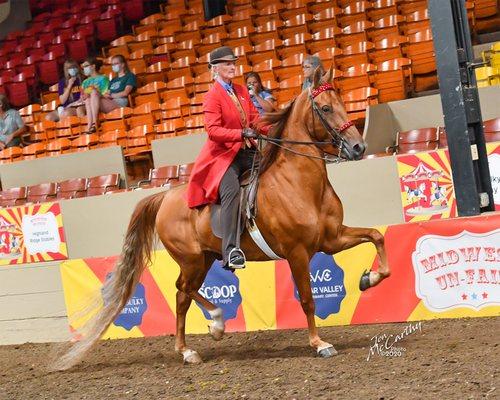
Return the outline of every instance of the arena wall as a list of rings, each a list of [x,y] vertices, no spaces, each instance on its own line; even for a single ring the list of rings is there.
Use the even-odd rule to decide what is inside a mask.
[[[58,182],[72,178],[90,177],[107,174],[119,173],[122,178],[121,187],[127,187],[125,162],[121,146],[112,146],[83,152],[64,154],[57,157],[46,157],[35,159],[0,165],[0,179],[2,184],[2,188],[7,189],[14,187],[26,186],[50,182]]]

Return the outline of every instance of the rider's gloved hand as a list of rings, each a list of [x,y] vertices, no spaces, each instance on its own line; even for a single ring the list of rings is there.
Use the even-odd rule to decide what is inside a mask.
[[[257,132],[254,129],[250,128],[244,128],[242,131],[242,138],[245,139],[256,139],[258,136]]]

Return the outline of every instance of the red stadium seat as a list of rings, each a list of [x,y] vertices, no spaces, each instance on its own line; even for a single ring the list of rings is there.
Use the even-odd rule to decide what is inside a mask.
[[[414,153],[422,151],[428,151],[437,149],[439,146],[439,132],[437,128],[423,128],[421,129],[416,129],[402,132],[398,132],[397,136],[396,145],[394,149],[397,154]]]
[[[22,205],[26,202],[27,194],[27,187],[17,187],[15,188],[5,189],[0,192],[0,205],[3,207],[8,207]]]
[[[483,121],[483,129],[485,137],[486,142],[500,142],[500,118],[495,118],[485,121]]]
[[[142,186],[146,185],[152,187],[156,187],[165,186],[171,183],[179,181],[179,166],[175,165],[170,166],[166,166],[155,168],[150,170],[148,180],[140,181],[137,186]]]
[[[65,181],[59,182],[57,185],[57,199],[75,199],[87,196],[87,185],[88,181],[87,178],[78,178],[74,179],[69,179]]]
[[[56,183],[43,183],[37,185],[29,186],[27,196],[27,202],[39,203],[41,202],[50,201],[55,199],[57,194],[57,187]]]
[[[120,183],[120,175],[117,173],[111,174],[93,177],[88,179],[87,196],[91,196],[104,194],[112,190],[119,189]]]

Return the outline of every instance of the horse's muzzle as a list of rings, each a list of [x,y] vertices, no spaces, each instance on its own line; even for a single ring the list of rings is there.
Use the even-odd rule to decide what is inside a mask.
[[[355,144],[351,147],[347,146],[343,148],[343,151],[349,160],[358,160],[362,159],[366,149],[366,145],[362,142],[361,143],[357,143]]]

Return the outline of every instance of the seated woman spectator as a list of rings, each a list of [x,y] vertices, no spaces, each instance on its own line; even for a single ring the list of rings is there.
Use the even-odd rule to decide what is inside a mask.
[[[128,95],[136,88],[137,84],[136,76],[129,70],[126,60],[122,55],[117,55],[112,58],[112,69],[116,76],[111,80],[108,93],[103,96],[101,100],[101,110],[105,113],[109,112],[117,108],[128,106]]]
[[[264,88],[259,74],[255,72],[251,72],[246,75],[246,84],[249,91],[250,97],[254,105],[258,111],[260,116],[266,112],[270,112],[275,111],[277,103],[276,100],[268,89]]]
[[[85,115],[85,109],[84,102],[80,99],[81,93],[81,87],[82,77],[80,69],[76,61],[69,59],[65,61],[63,69],[64,73],[64,77],[58,82],[58,90],[60,105],[57,110],[49,113],[45,119],[56,122],[63,118],[70,116],[77,116],[81,117]]]
[[[21,137],[27,130],[21,117],[19,112],[11,107],[7,97],[3,94],[0,94],[0,150],[9,147],[19,146],[21,143]]]
[[[89,57],[82,63],[83,74],[88,77],[82,82],[82,93],[81,98],[84,100],[87,117],[87,133],[93,133],[97,131],[98,117],[101,104],[101,100],[102,96],[108,94],[109,90],[109,80],[107,76],[98,73],[101,63],[94,57]]]
[[[319,57],[310,55],[305,58],[302,65],[304,73],[304,81],[302,86],[302,90],[309,88],[312,84],[312,82],[315,70],[319,67],[324,75],[325,71],[324,68]]]

